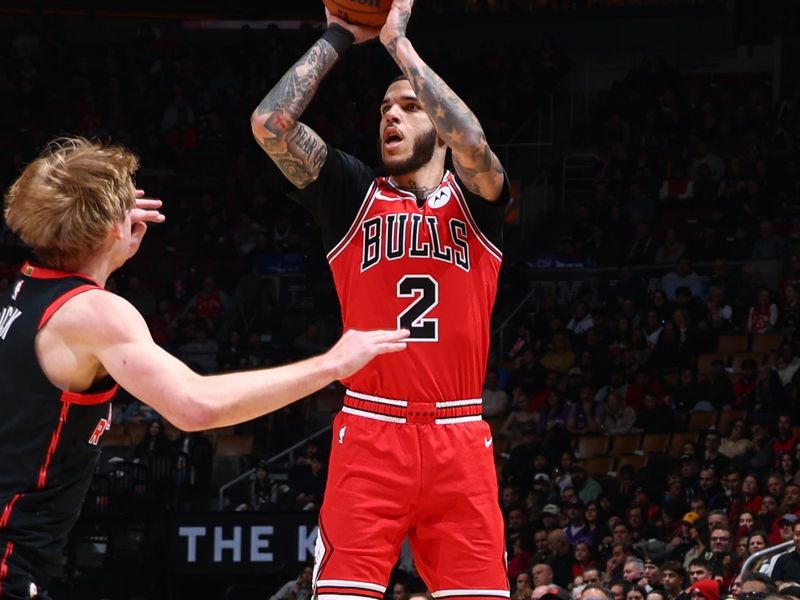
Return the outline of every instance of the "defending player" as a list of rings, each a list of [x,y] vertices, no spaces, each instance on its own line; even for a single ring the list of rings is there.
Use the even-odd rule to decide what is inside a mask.
[[[488,353],[490,316],[496,293],[504,208],[509,193],[505,175],[474,114],[420,58],[405,34],[411,10],[411,0],[396,0],[379,37],[404,74],[390,85],[382,102],[379,128],[384,176],[378,177],[357,159],[325,144],[315,132],[298,121],[325,75],[351,44],[375,37],[379,31],[345,24],[329,15],[327,31],[265,97],[250,119],[255,138],[296,188],[289,194],[312,213],[320,226],[347,327],[391,327],[400,324],[412,331],[406,353],[376,359],[368,368],[344,381],[347,389],[342,412],[336,417],[327,491],[321,510],[314,585],[320,600],[381,599],[404,537],[409,536],[418,569],[435,597],[509,597],[491,434],[481,415],[481,393]],[[451,149],[456,174],[445,170],[446,149]]]
[[[198,430],[236,424],[281,407],[359,369],[379,353],[404,349],[404,332],[348,332],[327,354],[275,369],[201,377],[154,343],[143,318],[128,301],[102,289],[108,277],[138,250],[149,221],[161,222],[160,201],[144,200],[130,179],[139,162],[125,149],[76,138],[55,146],[25,169],[6,195],[6,223],[34,250],[38,262],[26,264],[0,304],[0,599],[45,598],[49,580],[58,570],[67,535],[76,520],[95,467],[101,434],[110,427],[111,400],[119,384],[181,429]]]

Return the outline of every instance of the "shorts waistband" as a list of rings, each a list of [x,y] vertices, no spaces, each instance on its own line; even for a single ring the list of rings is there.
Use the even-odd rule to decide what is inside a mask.
[[[345,393],[343,412],[390,423],[406,424],[431,424],[444,425],[478,421],[482,420],[482,398],[431,402],[411,402],[381,397],[353,391],[348,389]]]

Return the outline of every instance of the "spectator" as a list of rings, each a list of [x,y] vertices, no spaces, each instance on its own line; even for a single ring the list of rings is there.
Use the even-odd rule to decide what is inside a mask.
[[[572,569],[574,558],[573,552],[566,533],[560,528],[550,532],[548,536],[548,543],[553,553],[550,562],[553,574],[553,582],[558,585],[565,588],[569,585],[572,579]]]
[[[299,576],[283,585],[269,600],[310,600],[312,593],[312,587],[313,569],[309,566],[305,566],[301,571]]]
[[[733,309],[726,299],[724,289],[718,285],[712,285],[709,289],[709,296],[706,305],[707,312],[704,321],[713,332],[718,335],[732,332],[734,326],[733,319],[734,314]]]
[[[617,435],[630,433],[636,420],[637,416],[635,411],[631,407],[626,405],[623,399],[619,394],[613,392],[608,395],[606,414],[602,429],[606,435]]]
[[[794,432],[791,415],[784,412],[778,415],[777,424],[777,434],[773,441],[772,447],[773,453],[776,458],[776,462],[785,455],[788,455],[792,465],[796,467],[793,454],[798,441],[798,437]]]
[[[216,341],[209,338],[207,330],[203,327],[197,327],[194,333],[194,338],[186,343],[179,347],[179,351],[178,355],[180,359],[189,365],[194,366],[196,370],[204,374],[209,374],[216,373],[218,369],[217,354],[219,349]]]
[[[732,422],[730,431],[728,432],[728,436],[721,441],[719,449],[719,453],[728,458],[733,459],[738,456],[745,454],[752,446],[752,442],[745,437],[746,429],[746,422],[739,418]]]
[[[674,300],[676,291],[680,287],[688,287],[691,291],[693,296],[701,296],[703,288],[702,283],[698,275],[692,268],[691,262],[686,258],[682,258],[678,260],[676,270],[668,273],[663,276],[661,282],[661,289],[666,295],[668,299]]]
[[[674,227],[670,227],[666,229],[663,242],[657,249],[654,260],[656,264],[674,264],[686,253],[686,247],[684,243],[678,239],[677,233]]]
[[[749,308],[746,327],[747,332],[756,334],[771,333],[775,331],[778,321],[778,310],[777,306],[772,300],[770,291],[766,288],[762,288],[758,294],[757,303]]]
[[[498,388],[499,377],[496,371],[488,371],[482,395],[483,416],[486,418],[501,417],[507,415],[508,405],[508,397],[505,391]]]
[[[578,301],[575,305],[573,317],[570,320],[567,325],[567,330],[577,337],[583,336],[587,331],[593,327],[593,323],[592,316],[589,310],[589,306],[584,301]]]
[[[791,581],[794,582],[800,582],[800,523],[795,522],[792,528],[795,545],[794,551],[787,554],[783,555],[778,559],[772,572],[772,580],[779,582]]]
[[[661,567],[662,580],[667,596],[667,600],[688,600],[688,594],[684,594],[687,576],[686,571],[682,564],[676,561],[669,561],[663,563]]]
[[[625,256],[625,260],[632,265],[648,265],[653,264],[656,250],[656,245],[650,233],[649,227],[644,223],[641,222],[636,225],[634,232],[634,241],[627,250]]]
[[[533,589],[543,586],[548,586],[552,584],[554,575],[552,567],[548,564],[536,564],[532,569]]]
[[[753,245],[751,254],[751,258],[755,260],[769,260],[780,259],[784,257],[787,250],[785,241],[779,236],[774,233],[772,223],[768,220],[763,220],[759,226],[759,234]]]
[[[171,444],[165,433],[163,423],[160,419],[157,418],[150,421],[143,439],[137,444],[133,454],[135,458],[146,462],[153,459],[170,457],[172,453]]]
[[[541,365],[546,369],[566,374],[575,362],[575,355],[571,344],[567,335],[563,333],[556,333],[553,337],[552,345],[541,358]]]
[[[693,581],[688,591],[689,595],[692,600],[720,600],[720,584],[714,579],[705,578],[697,581]]]

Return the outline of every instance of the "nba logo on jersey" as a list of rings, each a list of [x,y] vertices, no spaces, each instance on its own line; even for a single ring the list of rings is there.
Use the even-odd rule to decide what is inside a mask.
[[[23,280],[18,280],[14,288],[13,292],[11,296],[12,301],[16,301],[19,293],[20,292],[24,282]]]

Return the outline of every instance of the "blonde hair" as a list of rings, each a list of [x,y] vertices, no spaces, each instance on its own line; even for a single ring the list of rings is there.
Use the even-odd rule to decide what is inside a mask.
[[[4,215],[7,223],[47,266],[58,268],[74,267],[95,252],[105,240],[113,224],[123,221],[127,213],[135,205],[135,188],[131,179],[139,164],[138,158],[125,148],[79,137],[59,138],[51,142],[39,158],[30,163],[6,193]]]

